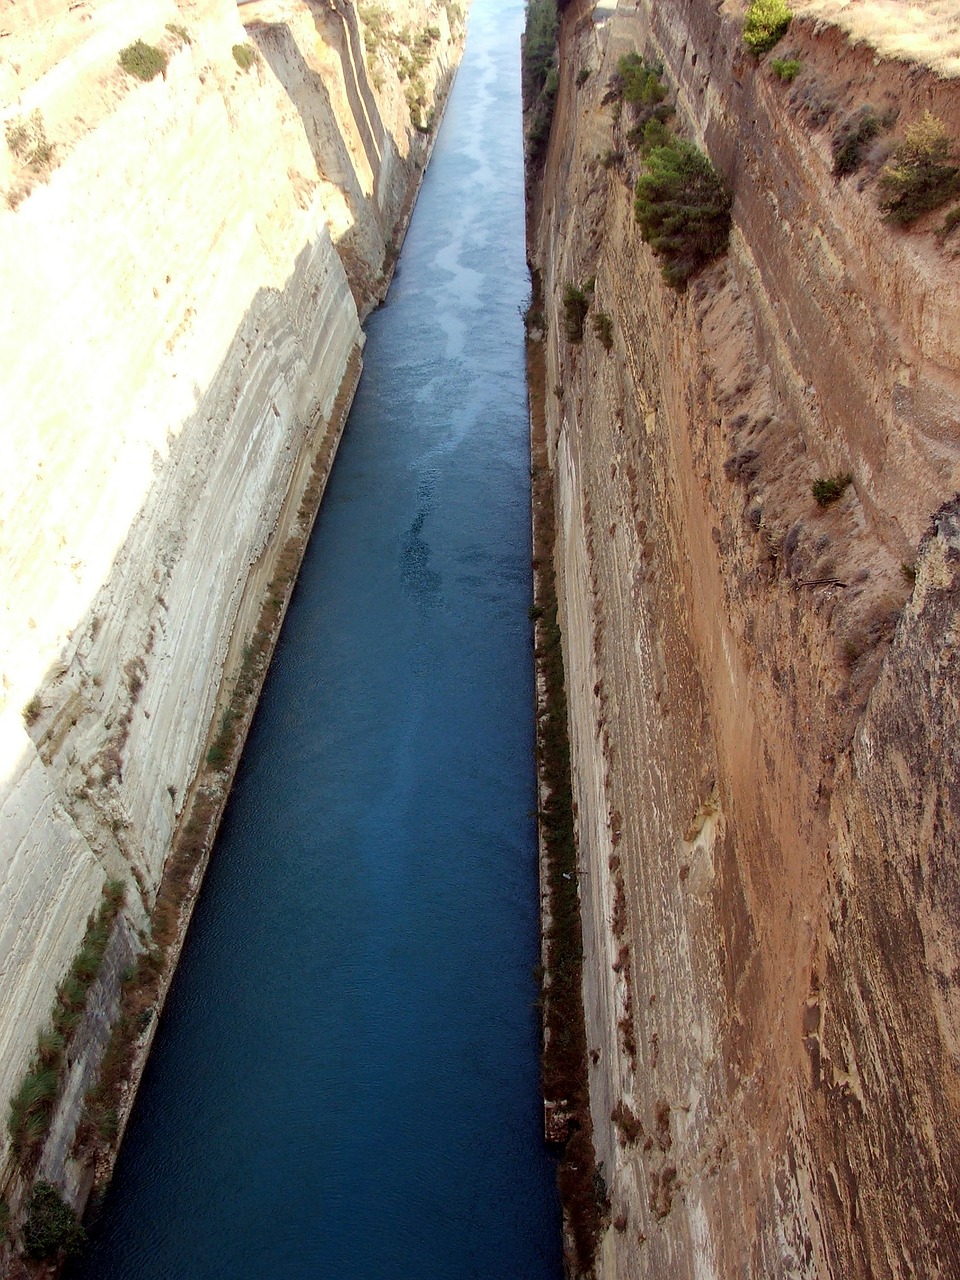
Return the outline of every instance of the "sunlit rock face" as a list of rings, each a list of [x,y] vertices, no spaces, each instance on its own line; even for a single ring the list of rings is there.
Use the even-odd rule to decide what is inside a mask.
[[[442,5],[411,3],[367,32],[353,4],[282,0],[237,6],[229,0],[4,3],[0,4],[0,98],[8,142],[0,156],[0,281],[0,384],[7,417],[0,495],[0,1091],[5,1114],[107,878],[127,881],[127,918],[143,930],[211,732],[282,548],[296,526],[311,457],[353,393],[362,343],[360,321],[385,290],[430,146],[429,118],[448,87],[462,44],[462,21]],[[143,81],[121,69],[118,54],[139,39],[161,53],[163,72]],[[416,104],[397,66],[420,37]]]
[[[798,18],[775,54],[801,62],[798,78],[786,83],[743,50],[740,5],[642,3],[569,7],[562,16],[560,86],[545,167],[533,176],[530,240],[544,286],[546,415],[559,512],[557,552],[582,874],[586,1008],[595,1144],[612,1207],[597,1266],[603,1277],[864,1276],[948,1275],[960,1269],[958,1106],[958,742],[956,489],[960,488],[960,325],[951,241],[937,239],[942,211],[904,231],[883,223],[874,192],[882,155],[852,179],[833,176],[833,139],[841,123],[866,103],[901,113],[890,138],[929,109],[960,139],[959,83],[851,43],[843,29]],[[731,248],[679,293],[667,287],[633,217],[633,189],[642,165],[610,88],[619,57],[632,51],[662,63],[678,130],[704,148],[734,190]],[[581,344],[565,335],[564,289],[596,282]],[[842,476],[838,501],[819,507],[813,483]],[[607,352],[591,316],[610,316],[613,344]]]

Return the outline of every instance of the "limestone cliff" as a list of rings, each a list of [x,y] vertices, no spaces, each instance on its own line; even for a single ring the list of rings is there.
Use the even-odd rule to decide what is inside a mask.
[[[4,0],[0,5],[0,101],[7,142],[0,155],[0,280],[0,369],[7,449],[0,485],[0,1094],[4,1109],[29,1068],[41,1030],[108,878],[126,881],[126,908],[114,930],[128,959],[151,944],[151,916],[168,860],[200,798],[206,849],[359,371],[360,319],[382,296],[429,151],[432,117],[449,85],[464,33],[461,10],[425,0],[359,14],[350,0],[256,0],[239,8],[229,0]],[[40,1167],[74,1198],[90,1180],[68,1151],[83,1102],[72,1041],[57,1102],[74,1108]],[[117,58],[139,40],[163,69],[132,75]],[[120,964],[91,1017],[113,1017]],[[10,1152],[6,1123],[0,1131],[0,1160]],[[7,1192],[16,1202],[24,1188],[8,1175]]]
[[[783,77],[743,49],[743,4],[640,0],[638,4],[572,4],[561,16],[558,92],[545,162],[531,170],[529,233],[545,313],[530,320],[558,512],[556,548],[581,875],[585,1002],[594,1142],[610,1204],[595,1271],[604,1277],[941,1277],[960,1273],[958,743],[956,490],[960,487],[960,331],[955,254],[936,214],[903,231],[882,220],[874,191],[899,130],[931,111],[960,139],[959,82],[890,52],[890,30],[873,47],[821,18],[828,4],[803,4],[775,55],[798,65]],[[643,164],[616,88],[618,59],[631,51],[662,67],[677,129],[707,152],[734,194],[730,250],[680,292],[668,288],[633,219],[633,188]],[[888,128],[853,178],[834,174],[837,139],[867,104]],[[572,282],[592,299],[582,342],[569,340],[563,294]],[[842,476],[840,499],[819,507],[813,482]],[[609,351],[591,319],[609,316]]]

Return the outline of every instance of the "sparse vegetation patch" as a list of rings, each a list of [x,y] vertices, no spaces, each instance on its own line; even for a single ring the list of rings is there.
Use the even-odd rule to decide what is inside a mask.
[[[192,44],[192,40],[187,29],[184,25],[176,23],[166,23],[166,30],[172,34],[181,46]]]
[[[542,997],[543,1037],[542,1076],[545,1103],[562,1110],[569,1120],[557,1170],[570,1251],[570,1275],[590,1275],[604,1216],[610,1210],[603,1178],[596,1166],[587,1083],[587,1045],[582,1002],[582,938],[563,661],[553,560],[556,521],[552,477],[547,464],[544,416],[545,373],[542,343],[528,345],[533,429],[533,476],[535,601],[537,611],[536,660],[544,694],[537,730],[537,758],[542,800],[538,815],[547,906],[544,922],[543,957],[546,970]],[[534,305],[542,306],[539,276],[534,272]]]
[[[66,977],[58,989],[49,1026],[40,1032],[36,1050],[30,1068],[10,1102],[8,1124],[13,1149],[22,1167],[26,1167],[37,1153],[48,1130],[59,1094],[70,1039],[80,1022],[90,987],[99,975],[107,945],[117,916],[126,897],[123,882],[109,881],[103,891],[103,899],[99,911],[90,918],[83,942]]]
[[[833,171],[834,176],[839,178],[857,171],[863,163],[868,146],[880,133],[884,127],[884,122],[879,113],[869,106],[865,106],[844,121],[834,133],[832,141]]]
[[[17,118],[7,122],[5,129],[5,137],[8,148],[21,165],[40,177],[45,177],[54,166],[55,146],[47,139],[44,121],[41,113],[38,109],[33,111],[27,119]]]
[[[633,123],[626,136],[631,146],[640,147],[647,145],[662,145],[669,141],[670,135],[665,123],[673,115],[673,108],[667,100],[668,91],[662,80],[663,69],[661,64],[646,63],[637,53],[633,52],[619,59],[614,88],[618,86],[622,101],[628,105]]]

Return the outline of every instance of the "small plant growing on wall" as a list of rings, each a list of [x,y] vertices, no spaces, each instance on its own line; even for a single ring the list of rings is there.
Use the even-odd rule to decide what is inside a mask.
[[[258,55],[256,50],[250,43],[243,43],[232,46],[232,54],[236,63],[241,70],[245,72],[250,70],[258,61]]]
[[[835,177],[842,177],[857,171],[863,164],[869,144],[878,136],[884,127],[884,123],[881,117],[872,107],[866,106],[856,112],[841,124],[834,134],[832,141],[833,173]]]
[[[593,318],[593,325],[594,331],[604,349],[609,352],[613,345],[613,323],[611,318],[607,313],[600,311]]]
[[[960,166],[954,162],[954,146],[942,121],[927,110],[921,119],[906,129],[904,141],[895,151],[891,162],[882,171],[879,183],[879,204],[888,222],[901,226],[909,225],[923,214],[945,204],[960,192]]]
[[[674,140],[667,145],[653,148],[646,160],[647,172],[638,179],[635,194],[634,211],[642,236],[661,260],[662,275],[670,286],[680,288],[700,268],[726,250],[731,226],[731,193],[704,153],[688,141]]]
[[[580,343],[583,339],[585,322],[590,303],[589,296],[587,292],[569,281],[565,286],[563,298],[565,335],[570,343]]]
[[[167,56],[161,49],[139,40],[120,51],[118,58],[119,64],[126,73],[142,81],[147,82],[166,72]]]
[[[831,477],[819,478],[813,482],[811,487],[813,496],[819,506],[824,509],[836,502],[853,480],[851,473],[843,473]]]
[[[771,70],[778,79],[786,83],[791,83],[798,75],[801,69],[801,62],[797,59],[776,59],[771,60]]]
[[[760,57],[774,47],[786,33],[793,15],[784,0],[751,0],[747,10],[742,36],[744,44],[755,56]]]

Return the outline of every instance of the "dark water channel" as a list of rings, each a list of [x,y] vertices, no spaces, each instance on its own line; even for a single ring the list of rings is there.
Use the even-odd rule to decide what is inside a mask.
[[[332,1280],[556,1280],[561,1271],[554,1171],[541,1140],[533,967],[538,955],[534,809],[527,432],[520,307],[526,292],[518,67],[522,6],[517,0],[475,0],[466,53],[386,307],[370,318],[365,372],[263,697],[113,1183],[79,1274],[85,1280],[147,1280],[328,1277]]]

